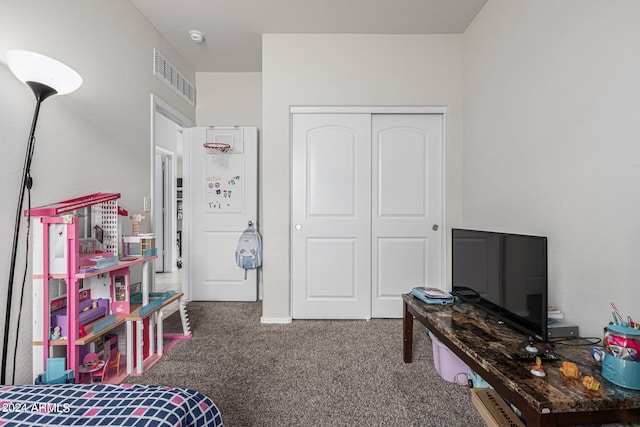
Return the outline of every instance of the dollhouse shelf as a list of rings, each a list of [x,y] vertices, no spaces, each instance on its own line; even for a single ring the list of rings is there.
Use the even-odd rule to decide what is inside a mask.
[[[151,310],[143,314],[140,313],[142,306],[138,306],[133,310],[128,314],[124,315],[127,322],[128,321],[138,321],[150,316],[167,305],[173,302],[179,300],[183,296],[183,292],[176,292],[171,296],[161,302],[158,306]]]
[[[76,346],[85,345],[93,341],[97,337],[101,336],[118,327],[125,324],[133,331],[134,322],[139,329],[139,333],[143,334],[142,325],[142,321],[146,318],[160,311],[165,307],[175,301],[180,300],[183,296],[183,292],[177,292],[164,300],[155,307],[144,314],[140,314],[141,304],[136,304],[131,306],[132,310],[129,314],[122,314],[116,315],[115,322],[96,333],[93,332],[94,326],[100,319],[85,325],[86,336],[78,339],[75,342]],[[135,366],[133,360],[134,349],[133,342],[127,342],[127,372],[132,373],[135,368],[138,374],[142,372],[142,367],[147,368],[148,366],[139,364]],[[63,339],[49,340],[49,345],[67,346],[68,341]],[[143,360],[142,351],[142,346],[137,346],[134,350],[138,353],[136,360]],[[158,353],[162,354],[162,341],[158,340],[157,347]],[[42,342],[33,342],[33,345],[42,345]],[[163,337],[159,327],[158,336]],[[163,321],[160,317],[159,322]]]
[[[125,323],[125,322],[142,320],[147,317],[148,317],[157,312],[172,302],[178,300],[183,296],[183,292],[177,292],[170,297],[164,300],[155,308],[144,315],[140,315],[139,312],[143,306],[140,304],[136,304],[131,306],[132,311],[127,314],[118,314],[114,323],[94,334],[93,329],[94,325],[101,320],[98,320],[90,323],[85,326],[86,336],[76,340],[76,345],[84,345],[92,341],[95,337],[103,335],[113,329]],[[66,344],[66,340],[57,340],[60,341],[65,341]]]
[[[97,320],[93,322],[86,324],[85,327],[86,336],[78,339],[75,342],[76,345],[85,345],[90,342],[97,337],[104,335],[108,332],[122,325],[126,322],[126,317],[130,315],[122,314],[120,315],[116,315],[116,319],[114,323],[111,324],[97,333],[93,333],[94,325],[102,319]],[[58,339],[54,340],[50,340],[48,345],[67,345],[68,341],[65,339]],[[32,345],[43,345],[42,341],[34,341]]]
[[[116,318],[115,322],[95,333],[94,332],[94,327],[96,323],[100,321],[100,320],[95,321],[86,325],[85,324],[85,328],[86,336],[83,337],[76,340],[76,345],[85,345],[87,344],[97,337],[103,336],[108,332],[112,330],[125,323],[126,319],[124,314],[120,315],[116,315],[115,314]]]
[[[145,257],[139,256],[134,260],[130,260],[126,261],[120,260],[118,264],[113,266],[101,269],[96,270],[88,273],[78,273],[74,276],[78,279],[86,279],[91,277],[95,277],[109,272],[139,264],[152,260],[157,259],[157,256],[149,257]],[[50,274],[49,277],[55,279],[65,279],[67,275],[61,274]],[[34,274],[33,277],[35,279],[42,279],[42,275]],[[126,258],[134,258],[133,256],[129,256]]]
[[[143,361],[142,346],[136,346],[136,359],[135,374],[140,375],[145,370],[152,366],[164,353],[163,346],[163,342],[164,336],[162,322],[162,309],[168,305],[175,301],[179,301],[183,296],[183,292],[175,292],[174,294],[162,300],[160,304],[154,304],[158,300],[153,301],[154,306],[149,310],[144,310],[143,314],[140,313],[144,306],[139,306],[129,314],[125,315],[127,328],[127,358],[126,365],[128,374],[134,373],[134,367],[133,344],[132,340],[134,327],[135,325],[137,337],[144,333],[143,320],[157,313],[161,314],[157,318],[157,333],[155,333],[152,325],[149,331],[150,357]],[[185,328],[185,333],[184,338],[188,338],[186,327],[183,320],[183,328]],[[155,336],[157,343],[154,343],[153,337]],[[157,351],[156,355],[152,354]]]
[[[131,305],[132,311],[129,313],[116,315],[115,322],[96,333],[93,333],[94,325],[104,319],[100,319],[85,325],[86,336],[78,339],[75,342],[76,345],[85,345],[97,337],[103,335],[128,321],[138,321],[150,316],[163,308],[169,304],[180,299],[183,295],[182,291],[176,293],[162,301],[158,306],[146,313],[140,315],[140,310],[143,306],[140,304]],[[50,345],[67,345],[68,341],[64,339],[49,340]],[[42,342],[33,342],[34,345],[42,345]]]
[[[93,271],[89,273],[80,273],[76,274],[76,278],[80,279],[84,279],[97,276],[101,274],[106,273],[117,270],[134,265],[143,263],[157,258],[157,256],[143,258],[142,256],[138,257],[134,260],[126,261],[120,260],[118,264],[113,266]],[[133,256],[129,256],[126,258],[133,258]]]

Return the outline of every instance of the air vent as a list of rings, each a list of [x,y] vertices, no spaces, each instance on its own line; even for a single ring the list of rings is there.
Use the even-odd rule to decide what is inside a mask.
[[[166,58],[155,49],[154,50],[154,75],[158,77],[172,88],[193,106],[195,105],[195,90],[192,84],[187,80],[184,77],[172,64],[168,62]]]

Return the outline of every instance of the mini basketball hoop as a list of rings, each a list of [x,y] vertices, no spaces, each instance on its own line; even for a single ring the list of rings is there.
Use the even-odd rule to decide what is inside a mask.
[[[210,155],[214,162],[220,165],[224,165],[226,160],[227,153],[231,147],[230,145],[226,143],[212,142],[208,142],[203,144],[207,154]]]

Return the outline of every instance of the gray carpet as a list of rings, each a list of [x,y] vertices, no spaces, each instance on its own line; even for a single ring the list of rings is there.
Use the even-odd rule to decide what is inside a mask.
[[[188,308],[193,337],[180,343],[140,377],[129,376],[124,382],[193,388],[211,397],[220,409],[226,426],[484,426],[472,402],[468,387],[448,383],[440,377],[433,366],[431,342],[417,321],[414,330],[414,362],[406,365],[402,359],[402,321],[398,319],[376,319],[369,321],[321,321],[299,320],[287,325],[260,324],[261,303],[190,302]],[[181,332],[180,316],[176,313],[165,320],[165,332]]]

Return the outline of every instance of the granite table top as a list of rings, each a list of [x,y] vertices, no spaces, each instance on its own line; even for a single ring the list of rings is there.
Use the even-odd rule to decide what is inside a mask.
[[[505,324],[500,325],[495,317],[467,303],[440,305],[427,304],[409,295],[403,295],[403,299],[415,312],[427,318],[433,329],[441,334],[470,358],[512,390],[524,398],[529,405],[541,413],[598,411],[640,408],[640,391],[619,387],[601,376],[601,365],[594,361],[590,354],[591,347],[598,345],[586,340],[571,340],[536,344],[539,351],[549,350],[559,357],[557,361],[543,362],[546,377],[539,377],[532,374],[531,369],[535,362],[516,360],[510,356],[514,353],[524,352],[517,347],[528,337]],[[578,379],[568,378],[561,373],[562,360],[576,363],[582,374]],[[586,376],[591,376],[601,383],[600,389],[596,391],[588,390],[581,381]]]

